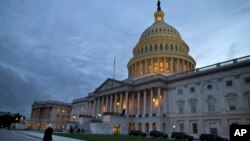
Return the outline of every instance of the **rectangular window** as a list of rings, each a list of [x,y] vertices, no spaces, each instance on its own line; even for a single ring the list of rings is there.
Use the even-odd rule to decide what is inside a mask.
[[[178,89],[178,95],[181,95],[182,93],[182,89]]]
[[[250,110],[250,97],[248,97],[248,104]]]
[[[145,52],[147,52],[147,45],[145,48]]]
[[[192,123],[192,128],[193,134],[197,134],[198,132],[197,127],[197,123]]]
[[[233,85],[232,81],[226,81],[226,85],[228,86],[232,86]]]
[[[179,103],[179,114],[183,114],[184,108],[184,103]]]
[[[179,126],[179,130],[180,132],[184,132],[184,123],[180,123]]]
[[[158,58],[154,59],[154,73],[157,73],[158,71],[158,63],[157,59]]]
[[[248,77],[244,79],[246,84],[250,84],[250,77]]]
[[[210,133],[213,134],[219,134],[217,132],[217,128],[210,128]]]
[[[192,113],[196,113],[196,102],[191,102],[191,111]]]
[[[155,44],[155,51],[157,51],[157,44]]]
[[[195,92],[195,88],[194,87],[190,87],[190,92],[192,92],[190,93]]]
[[[160,44],[160,50],[162,50],[162,44]]]
[[[150,45],[150,51],[152,51],[152,45]]]
[[[148,58],[147,63],[148,68],[147,69],[147,73],[151,73],[152,66],[150,58],[149,60]]]
[[[169,67],[169,60],[167,58],[166,62],[165,66],[166,64],[166,71],[167,73],[170,72]]]
[[[208,107],[208,111],[211,112],[215,112],[215,105],[213,103],[209,103]]]
[[[165,72],[164,71],[164,58],[160,58],[160,62],[159,67],[161,68],[159,68],[161,73]]]
[[[165,49],[168,50],[168,44],[165,44]]]
[[[229,99],[229,107],[230,111],[232,111],[236,110],[236,99],[235,98],[233,99]]]

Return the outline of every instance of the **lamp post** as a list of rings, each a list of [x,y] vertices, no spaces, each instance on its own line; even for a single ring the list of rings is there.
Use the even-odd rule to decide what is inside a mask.
[[[175,133],[175,127],[177,126],[173,125],[173,130]]]

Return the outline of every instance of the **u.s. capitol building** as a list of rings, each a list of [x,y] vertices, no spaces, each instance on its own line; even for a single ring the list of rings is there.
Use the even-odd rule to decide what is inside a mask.
[[[179,32],[175,28],[164,21],[164,13],[158,3],[157,11],[154,14],[155,22],[142,33],[140,38],[133,50],[133,56],[129,61],[127,66],[128,70],[128,79],[122,80],[107,79],[94,91],[87,96],[73,101],[70,121],[77,122],[79,128],[83,128],[87,132],[99,134],[126,134],[133,129],[138,129],[147,132],[154,130],[158,130],[169,134],[174,131],[185,132],[197,137],[202,133],[212,133],[227,137],[229,136],[229,126],[232,124],[250,124],[250,56],[235,59],[201,68],[195,69],[196,63],[194,59],[189,54],[189,47],[181,37]]]

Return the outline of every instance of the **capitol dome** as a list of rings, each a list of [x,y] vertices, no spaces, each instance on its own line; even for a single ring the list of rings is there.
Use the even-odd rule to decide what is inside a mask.
[[[155,22],[143,32],[140,38],[138,43],[136,45],[133,50],[133,56],[127,65],[128,69],[128,79],[136,79],[152,75],[159,73],[166,76],[187,71],[194,69],[196,64],[194,59],[189,55],[189,48],[187,44],[183,41],[180,34],[175,28],[164,21],[164,13],[161,9],[159,0],[157,6],[157,10],[154,15],[155,19]]]

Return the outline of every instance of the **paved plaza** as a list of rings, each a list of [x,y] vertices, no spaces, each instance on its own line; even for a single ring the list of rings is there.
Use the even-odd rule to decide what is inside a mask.
[[[43,133],[36,132],[32,131],[19,131],[9,130],[1,129],[0,132],[0,141],[42,141],[43,135]],[[80,141],[80,140],[69,138],[62,137],[53,135],[53,141]]]

